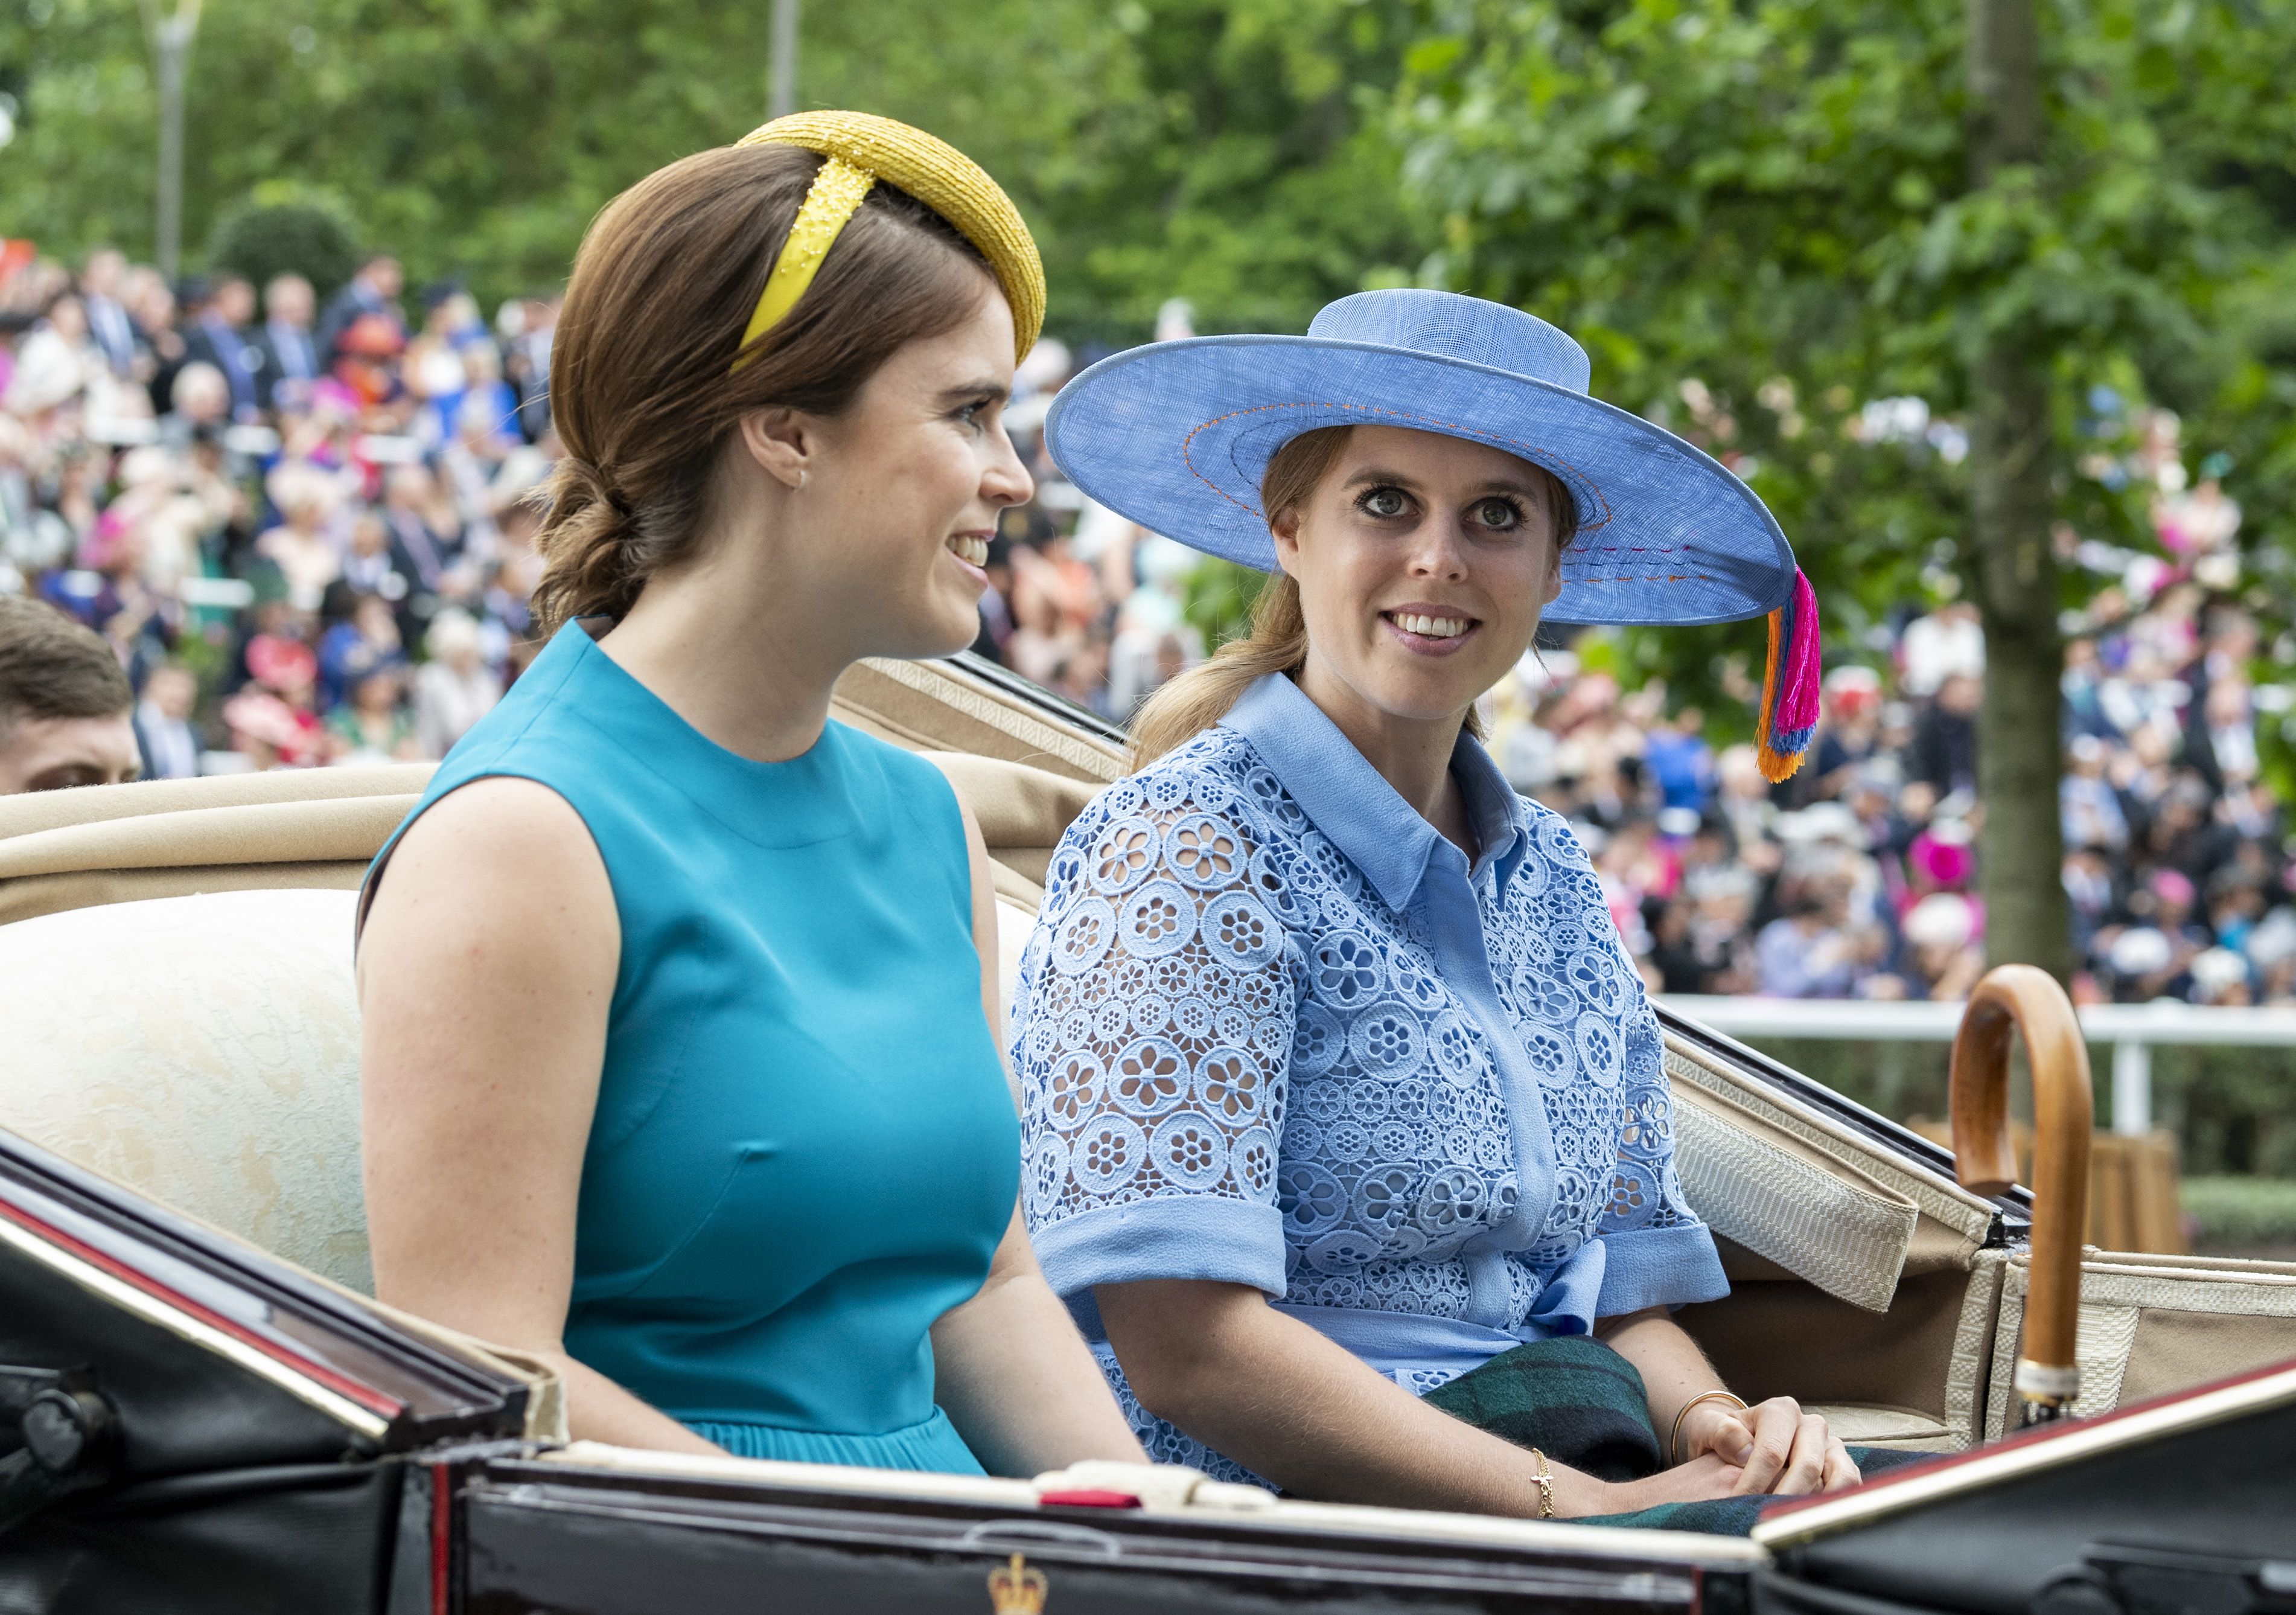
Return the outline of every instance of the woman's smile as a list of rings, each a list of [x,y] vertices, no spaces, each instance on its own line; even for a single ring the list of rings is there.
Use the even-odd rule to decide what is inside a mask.
[[[1413,655],[1440,657],[1454,655],[1465,647],[1482,624],[1479,619],[1454,606],[1416,602],[1381,611],[1380,617],[1392,639]]]
[[[992,533],[980,531],[967,531],[950,535],[944,542],[944,552],[954,561],[970,583],[975,598],[988,587],[990,581],[985,570]]]

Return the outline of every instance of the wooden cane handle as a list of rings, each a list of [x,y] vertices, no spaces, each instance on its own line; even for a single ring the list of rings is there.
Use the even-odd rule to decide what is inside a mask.
[[[2031,1071],[2036,1123],[2030,1281],[2025,1313],[2022,1359],[2043,1372],[2074,1371],[2081,1251],[2087,1231],[2093,1108],[2090,1070],[2086,1046],[2073,1007],[2053,976],[2031,966],[2010,963],[1988,971],[1972,993],[1951,1051],[1949,1108],[1957,1178],[1964,1186],[1981,1193],[1998,1193],[2013,1186],[2017,1174],[2008,1117],[2008,1040],[2013,1026],[2022,1037]]]

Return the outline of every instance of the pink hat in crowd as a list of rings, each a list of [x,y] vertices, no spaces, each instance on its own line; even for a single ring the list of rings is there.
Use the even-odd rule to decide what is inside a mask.
[[[292,710],[276,696],[263,690],[250,688],[226,702],[221,712],[226,726],[234,736],[257,740],[282,753],[291,753],[302,744],[303,729]]]
[[[1937,888],[1950,889],[1964,886],[1973,875],[1974,857],[1965,827],[1942,825],[1925,830],[1914,838],[1907,850],[1908,865]]]
[[[2162,901],[2174,903],[2189,910],[2196,901],[2196,890],[2191,879],[2178,870],[2163,868],[2153,872],[2148,883],[2152,893]]]
[[[312,650],[299,642],[279,635],[259,633],[248,642],[246,655],[249,671],[257,682],[284,694],[311,685],[316,678],[316,660]]]
[[[129,532],[129,517],[122,503],[115,503],[100,514],[93,529],[82,542],[77,558],[78,564],[84,569],[99,572],[106,571],[118,561]]]

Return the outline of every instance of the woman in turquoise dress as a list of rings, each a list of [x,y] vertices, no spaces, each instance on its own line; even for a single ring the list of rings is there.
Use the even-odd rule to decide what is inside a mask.
[[[361,908],[365,1172],[378,1296],[418,1314],[547,1361],[565,1380],[574,1435],[636,1446],[953,1472],[1028,1474],[1087,1458],[1139,1459],[1141,1450],[1033,1257],[1017,1214],[1018,1125],[998,1047],[994,907],[980,832],[933,766],[828,720],[832,686],[859,657],[946,655],[971,639],[998,513],[1031,491],[998,419],[1017,358],[1036,340],[1044,299],[1037,252],[1005,195],[960,153],[889,119],[830,112],[788,119],[650,176],[601,214],[578,257],[553,358],[553,413],[568,451],[551,487],[537,614],[556,633],[503,703],[463,737],[370,873]]]

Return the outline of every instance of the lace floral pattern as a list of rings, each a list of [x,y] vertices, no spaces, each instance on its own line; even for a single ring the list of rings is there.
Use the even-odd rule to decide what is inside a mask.
[[[1070,1220],[1115,1207],[1210,1199],[1281,1213],[1285,1302],[1432,1315],[1513,1331],[1530,1316],[1547,1278],[1589,1241],[1608,1233],[1695,1224],[1672,1172],[1671,1122],[1655,1018],[1609,920],[1596,876],[1563,820],[1537,804],[1520,803],[1524,842],[1504,882],[1488,862],[1472,877],[1493,995],[1536,1075],[1553,1149],[1553,1202],[1532,1236],[1508,1243],[1495,1286],[1488,1254],[1479,1282],[1472,1258],[1518,1215],[1521,1116],[1476,1010],[1439,968],[1422,914],[1394,910],[1308,816],[1244,734],[1221,726],[1102,794],[1072,825],[1049,867],[1045,907],[1022,962],[1014,1005],[1013,1061],[1023,1092],[1026,1215],[1043,1248]],[[1160,1429],[1125,1397],[1136,1424]]]

